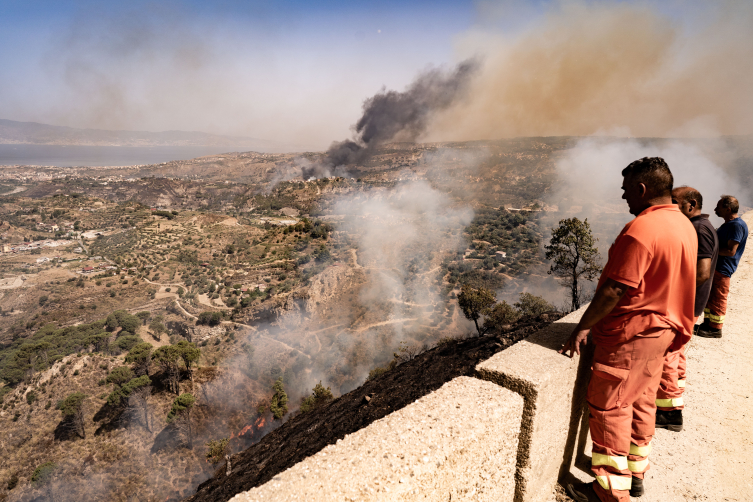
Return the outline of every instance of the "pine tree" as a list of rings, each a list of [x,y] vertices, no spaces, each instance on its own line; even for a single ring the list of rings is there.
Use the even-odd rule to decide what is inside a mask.
[[[482,333],[477,320],[484,314],[488,312],[496,303],[496,293],[484,287],[474,287],[468,284],[464,284],[461,288],[461,292],[457,296],[459,306],[463,312],[466,318],[473,321],[479,335],[483,334]]]
[[[68,396],[58,404],[57,408],[61,411],[64,420],[68,420],[75,431],[81,438],[86,438],[84,422],[83,402],[88,396],[80,392],[75,392]]]
[[[287,402],[288,404],[288,398],[285,391],[282,376],[275,381],[273,387],[274,393],[271,400],[270,409],[275,419],[281,419],[288,411]]]
[[[595,244],[596,240],[593,236],[587,220],[582,221],[574,217],[561,220],[556,228],[552,228],[552,237],[550,243],[545,246],[546,258],[553,261],[548,273],[558,278],[562,284],[569,288],[572,310],[578,310],[581,305],[581,288],[579,281],[583,279],[590,281],[598,277],[602,269],[598,264],[599,254]]]

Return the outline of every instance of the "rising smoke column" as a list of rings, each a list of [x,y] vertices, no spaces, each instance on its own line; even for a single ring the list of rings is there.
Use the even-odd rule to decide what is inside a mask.
[[[384,90],[366,100],[363,105],[363,114],[355,125],[355,135],[353,139],[333,143],[328,150],[323,163],[302,168],[303,178],[327,176],[336,168],[361,162],[372,154],[375,148],[391,140],[414,141],[425,132],[434,113],[446,109],[457,102],[464,94],[472,77],[478,68],[478,63],[473,60],[466,60],[458,65],[453,71],[447,72],[437,69],[431,69],[421,74],[402,92]]]

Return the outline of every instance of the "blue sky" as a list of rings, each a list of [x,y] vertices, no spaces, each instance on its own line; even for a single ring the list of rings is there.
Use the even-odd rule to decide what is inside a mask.
[[[567,5],[578,4],[597,23],[606,18],[598,10],[650,10],[646,23],[677,31],[663,49],[674,67],[693,61],[697,51],[683,49],[697,43],[692,37],[682,38],[682,28],[703,29],[715,8],[702,1],[678,0],[636,2],[603,0],[397,1],[212,1],[131,1],[127,2],[0,0],[0,118],[94,128],[153,130],[193,130],[270,139],[311,148],[325,148],[330,142],[350,135],[349,128],[358,118],[363,100],[384,88],[402,90],[423,70],[433,66],[451,67],[466,57],[480,55],[491,61],[520,51],[520,39],[531,45],[555,32],[563,44],[584,34],[558,26],[558,16],[568,20]],[[604,124],[604,128],[636,127],[627,119]],[[728,28],[727,32],[746,31],[750,9],[741,16],[743,26]],[[696,114],[712,126],[727,122],[707,118],[709,109]],[[510,87],[509,81],[492,81],[486,88]],[[493,136],[498,127],[493,124],[479,135]],[[599,128],[593,124],[572,130],[579,133]],[[614,52],[620,52],[619,41],[614,42]],[[544,68],[541,78],[548,78],[549,70]],[[569,130],[567,123],[555,133]],[[750,38],[734,43],[744,46]],[[543,52],[560,50],[554,45]],[[646,81],[658,76],[647,73]],[[519,133],[513,127],[506,135]]]

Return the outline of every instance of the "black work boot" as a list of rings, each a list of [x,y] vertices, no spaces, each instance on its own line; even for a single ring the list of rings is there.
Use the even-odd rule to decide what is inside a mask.
[[[656,413],[655,426],[657,428],[662,428],[667,429],[673,432],[680,432],[683,428],[683,421],[682,410],[675,410],[665,411],[657,409]]]
[[[717,329],[713,328],[706,324],[702,324],[695,333],[698,336],[708,338],[722,338],[722,329]]]
[[[643,479],[632,476],[631,487],[629,493],[631,497],[640,497],[644,494]]]
[[[593,482],[589,483],[567,484],[567,490],[570,496],[577,502],[601,502],[601,500],[594,490],[593,486]]]

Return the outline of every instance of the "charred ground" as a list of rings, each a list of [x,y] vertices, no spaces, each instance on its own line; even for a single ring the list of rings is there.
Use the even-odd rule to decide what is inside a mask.
[[[281,472],[350,434],[438,389],[447,382],[459,376],[474,376],[476,365],[561,317],[558,312],[544,313],[534,319],[525,318],[495,334],[456,340],[446,340],[438,346],[405,359],[395,367],[368,381],[360,387],[331,402],[306,413],[299,414],[246,450],[230,458],[232,473],[228,477],[223,468],[211,479],[199,486],[196,494],[187,500],[191,502],[224,502],[238,493],[263,484]]]

